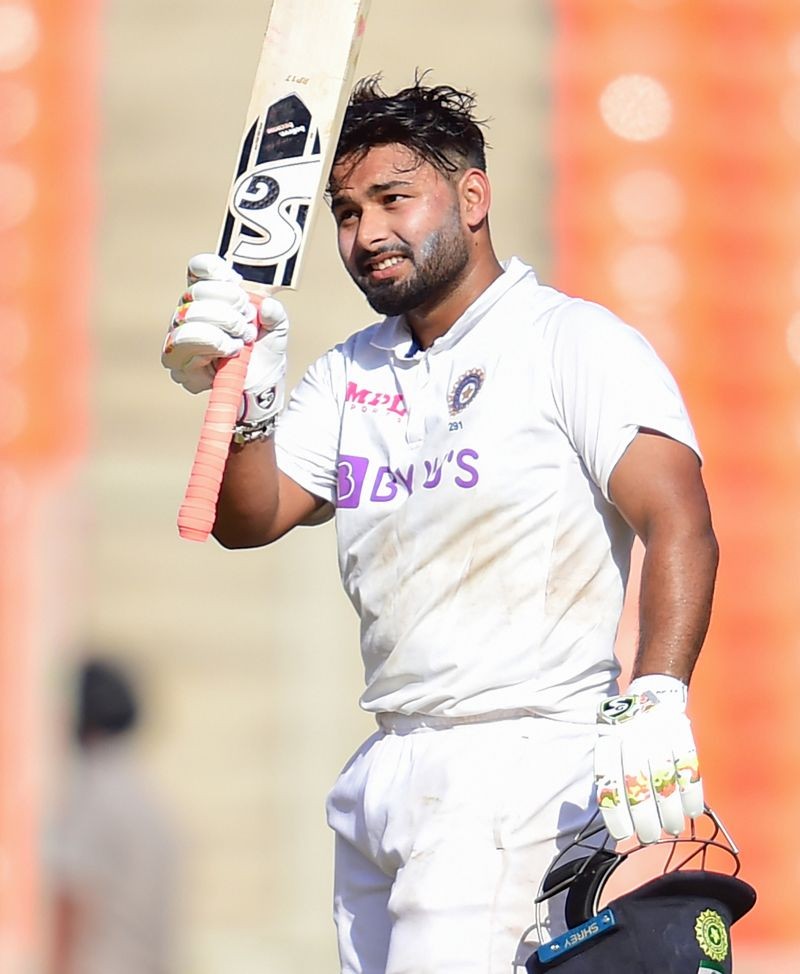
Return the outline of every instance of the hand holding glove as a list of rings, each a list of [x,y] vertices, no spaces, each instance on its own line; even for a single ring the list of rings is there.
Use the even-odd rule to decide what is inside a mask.
[[[685,816],[696,818],[704,812],[703,791],[696,750],[689,720],[685,712],[687,688],[681,681],[663,674],[638,677],[630,685],[626,694],[609,698],[598,707],[598,739],[595,751],[595,777],[597,788],[597,801],[607,828],[612,837],[619,840],[635,835],[643,843],[656,842],[663,830],[674,835],[680,834],[685,828]]]
[[[242,277],[223,259],[213,254],[199,254],[189,261],[187,278],[189,286],[182,296],[171,321],[160,359],[175,381],[192,393],[210,390],[218,362],[238,354],[246,342],[253,342],[237,424],[245,428],[262,428],[279,413],[283,406],[288,320],[283,304],[271,297],[253,301],[242,285]]]

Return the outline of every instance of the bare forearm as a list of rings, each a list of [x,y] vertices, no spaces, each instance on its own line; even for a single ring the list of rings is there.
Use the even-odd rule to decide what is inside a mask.
[[[324,501],[305,489],[281,472],[277,464],[273,439],[269,438],[240,445],[232,445],[226,466],[218,503],[216,520],[213,531],[214,537],[226,548],[243,548],[263,546],[277,540],[298,524],[321,523],[330,511],[330,504],[324,509]]]
[[[709,623],[718,557],[718,546],[710,524],[698,527],[665,524],[655,528],[647,539],[642,573],[639,604],[639,644],[632,677],[655,673],[670,675],[688,683],[704,640]]]
[[[273,440],[269,438],[231,447],[219,496],[213,535],[223,546],[232,548],[253,547],[266,544],[275,539],[274,533],[279,504],[278,472]]]

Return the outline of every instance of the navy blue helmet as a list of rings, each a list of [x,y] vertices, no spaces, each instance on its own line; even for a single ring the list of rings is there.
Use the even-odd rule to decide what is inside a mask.
[[[732,968],[730,927],[752,908],[757,897],[754,889],[739,878],[738,850],[717,816],[707,807],[704,816],[691,824],[689,835],[664,837],[656,844],[614,847],[598,815],[554,861],[542,882],[536,904],[541,947],[525,963],[529,974],[679,974],[730,974]],[[600,906],[603,892],[613,873],[635,853],[660,846],[667,856],[660,875]],[[561,894],[568,932],[541,944],[543,905]],[[718,868],[721,856],[728,870]]]

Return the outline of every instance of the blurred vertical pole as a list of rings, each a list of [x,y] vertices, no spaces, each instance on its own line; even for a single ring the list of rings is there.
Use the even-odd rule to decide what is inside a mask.
[[[48,615],[60,593],[47,590],[46,584],[60,581],[43,565],[58,540],[45,534],[48,500],[59,490],[85,447],[87,414],[89,272],[94,214],[95,100],[100,0],[0,0],[0,931],[0,970],[5,974],[32,970],[39,947],[39,876],[42,714],[40,677]]]
[[[800,669],[800,204],[800,7],[795,0],[715,0],[700,4],[661,0],[560,0],[554,6],[556,29],[554,116],[556,190],[554,203],[555,275],[561,288],[605,303],[647,335],[676,373],[697,426],[722,554],[713,623],[690,697],[710,802],[729,825],[742,850],[745,876],[759,888],[760,906],[736,928],[738,942],[781,947],[800,959],[800,936],[789,891],[797,888],[800,860],[795,835],[800,789],[800,708],[797,703]]]

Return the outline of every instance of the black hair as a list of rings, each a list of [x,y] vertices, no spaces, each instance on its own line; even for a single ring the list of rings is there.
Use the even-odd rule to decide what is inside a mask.
[[[139,709],[133,687],[128,677],[115,665],[100,659],[91,659],[82,664],[78,675],[76,729],[77,735],[81,740],[92,734],[115,735],[131,730],[137,723]]]
[[[448,176],[468,168],[486,169],[485,142],[481,127],[485,122],[474,117],[475,95],[447,85],[425,86],[424,75],[416,77],[414,84],[389,96],[380,86],[380,75],[363,79],[356,85],[350,99],[334,158],[334,164],[350,157],[356,164],[372,147],[398,143],[407,147],[421,160],[429,163]]]

